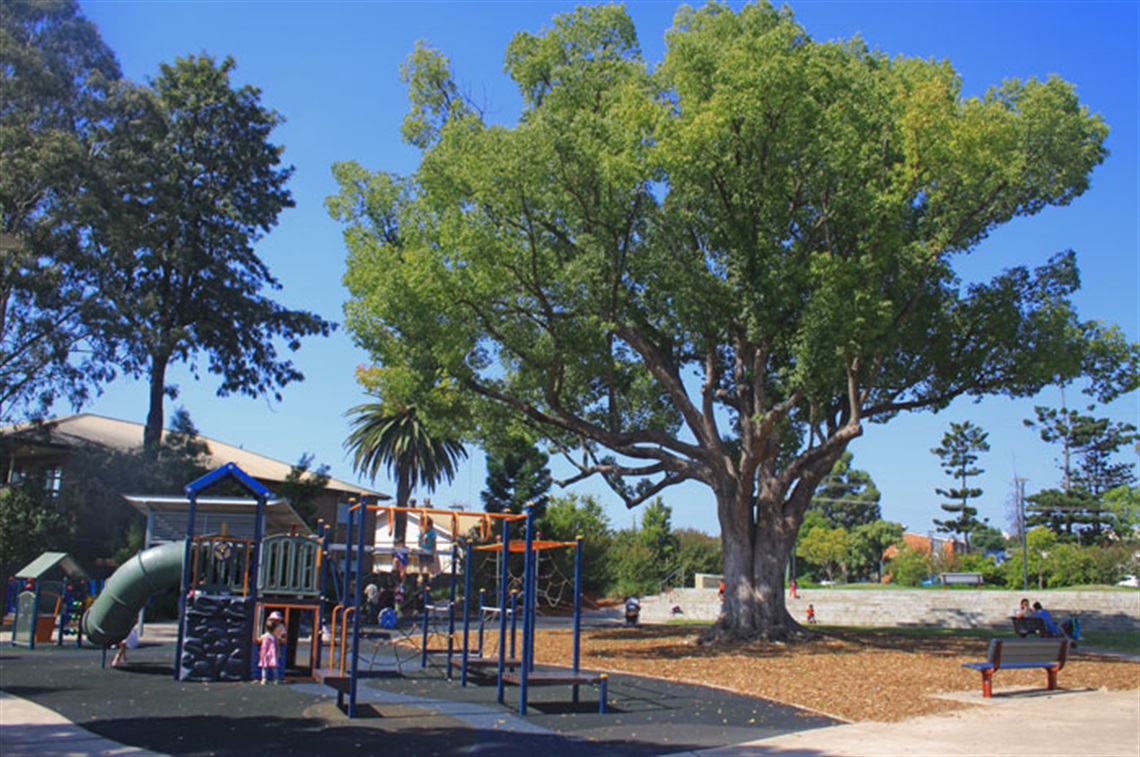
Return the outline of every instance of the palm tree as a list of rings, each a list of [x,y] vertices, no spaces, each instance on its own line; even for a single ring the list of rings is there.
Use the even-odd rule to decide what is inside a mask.
[[[417,416],[415,406],[409,406],[390,414],[381,403],[368,403],[351,408],[347,414],[356,416],[352,421],[353,429],[344,446],[354,452],[353,469],[374,481],[383,466],[396,481],[396,505],[403,508],[408,505],[412,491],[420,484],[432,493],[440,480],[452,481],[457,473],[459,462],[467,457],[467,451],[458,440],[433,438],[425,426]],[[398,513],[395,519],[395,542],[402,545],[406,538],[406,513]]]

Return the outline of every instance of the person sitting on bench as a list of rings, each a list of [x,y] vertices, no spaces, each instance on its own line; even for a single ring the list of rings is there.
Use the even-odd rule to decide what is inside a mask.
[[[1041,619],[1044,625],[1046,634],[1053,637],[1067,636],[1053,619],[1048,611],[1038,601],[1033,604],[1034,613],[1035,617]]]

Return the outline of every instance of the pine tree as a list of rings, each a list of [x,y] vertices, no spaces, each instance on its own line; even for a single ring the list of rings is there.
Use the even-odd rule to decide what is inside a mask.
[[[496,513],[521,513],[527,503],[533,504],[535,516],[541,518],[545,512],[549,499],[548,493],[552,484],[550,472],[547,466],[548,456],[526,439],[512,438],[505,442],[488,447],[486,462],[487,468],[486,489],[480,494],[486,511]]]
[[[958,482],[958,486],[947,489],[936,488],[936,493],[952,501],[941,503],[942,510],[954,516],[943,520],[934,519],[934,523],[941,532],[962,535],[968,551],[970,533],[982,526],[984,522],[977,518],[978,510],[970,505],[970,501],[979,497],[983,493],[982,489],[969,486],[969,479],[979,475],[985,471],[975,465],[981,452],[989,451],[990,447],[987,441],[988,433],[967,421],[963,423],[951,423],[950,430],[944,435],[940,446],[930,450],[941,458],[944,471]]]

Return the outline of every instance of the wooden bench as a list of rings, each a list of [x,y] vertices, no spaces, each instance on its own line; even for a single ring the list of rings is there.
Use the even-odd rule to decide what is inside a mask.
[[[1066,639],[995,638],[990,640],[986,662],[962,663],[962,667],[978,670],[982,675],[983,697],[992,697],[992,676],[1000,669],[1017,669],[1042,668],[1046,670],[1049,690],[1055,690],[1057,686],[1057,673],[1065,666],[1070,642]]]
[[[1011,619],[1015,633],[1022,638],[1029,636],[1047,636],[1043,619],[1033,616],[1025,617],[1012,617]]]
[[[1011,621],[1015,632],[1021,637],[1034,636],[1050,638],[1067,638],[1076,646],[1077,639],[1075,626],[1080,627],[1073,615],[1058,625],[1059,633],[1049,633],[1043,619],[1035,617],[1012,617]]]
[[[983,585],[983,577],[982,573],[972,572],[960,572],[952,573],[941,573],[939,578],[944,589],[952,584],[974,585],[979,587]]]

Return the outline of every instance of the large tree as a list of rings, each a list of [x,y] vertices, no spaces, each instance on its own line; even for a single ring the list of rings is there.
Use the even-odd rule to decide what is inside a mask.
[[[1080,538],[1086,535],[1098,540],[1106,530],[1116,527],[1116,514],[1104,501],[1107,492],[1123,487],[1127,488],[1135,482],[1134,464],[1117,458],[1121,448],[1130,449],[1137,439],[1136,427],[1132,424],[1094,416],[1095,406],[1090,405],[1085,413],[1067,408],[1035,407],[1036,420],[1026,420],[1024,424],[1039,431],[1042,440],[1060,446],[1061,456],[1057,461],[1062,474],[1060,488],[1044,489],[1028,497],[1029,525],[1048,525],[1054,532]]]
[[[45,413],[57,398],[65,398],[78,407],[92,390],[111,375],[106,353],[90,340],[93,321],[104,312],[104,303],[96,294],[93,264],[78,207],[81,194],[99,170],[97,128],[108,118],[107,95],[121,72],[113,54],[72,0],[37,2],[12,1],[0,3],[0,422]]]
[[[333,326],[315,314],[286,308],[264,293],[282,288],[255,250],[255,243],[274,226],[281,211],[294,205],[286,184],[293,169],[281,165],[282,148],[269,140],[281,117],[261,104],[257,87],[231,85],[232,58],[218,62],[208,56],[193,56],[162,65],[158,76],[146,86],[124,85],[116,96],[122,116],[105,135],[108,179],[91,193],[102,199],[92,225],[106,261],[99,287],[114,306],[114,318],[104,324],[106,339],[119,347],[121,368],[130,375],[146,377],[149,389],[144,444],[152,450],[161,438],[164,398],[177,394],[166,378],[170,364],[185,361],[197,376],[199,354],[207,357],[206,369],[220,379],[218,394],[279,395],[279,388],[304,377],[292,362],[277,355],[279,343],[295,351],[305,335],[327,335]]]
[[[1077,286],[1076,257],[1065,252],[1035,270],[1017,268],[964,288],[950,264],[1006,220],[1070,202],[1087,188],[1089,172],[1103,159],[1106,128],[1060,79],[1007,81],[982,98],[963,98],[956,72],[945,62],[886,57],[857,41],[815,43],[786,10],[753,3],[736,12],[718,4],[679,12],[660,67],[642,60],[631,21],[619,6],[590,6],[561,17],[543,34],[518,33],[507,49],[506,68],[523,95],[524,110],[515,126],[490,125],[462,97],[444,55],[420,45],[404,69],[412,100],[404,137],[423,151],[418,171],[403,177],[342,163],[335,170],[342,189],[329,208],[347,226],[349,322],[356,339],[380,363],[385,397],[464,406],[472,437],[494,434],[484,409],[507,409],[562,445],[583,476],[601,475],[632,507],[683,481],[702,482],[715,496],[729,589],[717,630],[735,637],[781,638],[802,630],[785,608],[783,570],[812,493],[868,422],[883,422],[905,411],[944,407],[960,395],[1027,395],[1052,382],[1135,353],[1117,334],[1077,318],[1068,299]]]

